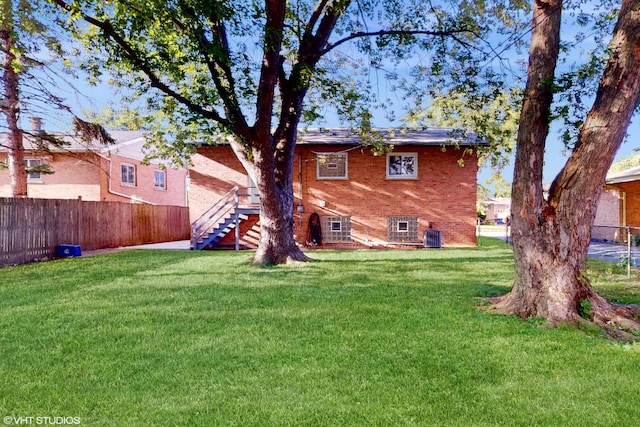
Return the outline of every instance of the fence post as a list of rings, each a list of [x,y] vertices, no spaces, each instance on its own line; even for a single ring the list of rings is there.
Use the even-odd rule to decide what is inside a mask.
[[[197,229],[196,222],[193,222],[192,224],[191,231],[192,229],[191,236],[191,245],[193,250],[196,250],[197,248],[197,236],[196,238]]]
[[[234,202],[235,228],[235,251],[239,251],[240,230],[239,217],[238,208],[239,210],[239,189],[240,188],[236,187]]]
[[[627,225],[627,277],[631,277],[631,227]]]

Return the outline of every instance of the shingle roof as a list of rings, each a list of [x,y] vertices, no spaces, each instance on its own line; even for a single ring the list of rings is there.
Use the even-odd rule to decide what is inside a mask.
[[[640,180],[640,166],[639,166],[629,169],[613,174],[606,176],[606,184],[614,184],[635,181]]]
[[[116,140],[115,144],[108,145],[95,143],[88,143],[70,134],[59,132],[51,132],[50,134],[63,140],[65,144],[60,147],[53,146],[47,151],[56,152],[77,152],[96,151],[103,152],[136,142],[143,141],[144,132],[140,131],[112,131],[108,133]],[[23,144],[25,151],[42,151],[36,140],[29,132],[24,132]],[[8,138],[8,134],[4,132],[0,134],[0,152],[7,152]]]
[[[453,128],[429,128],[427,129],[377,129],[384,138],[386,144],[397,146],[437,146],[458,144],[464,146],[476,144],[475,134],[470,134],[468,138],[464,141],[452,134]],[[70,134],[60,133],[53,133],[65,141],[66,145],[58,148],[54,147],[50,151],[54,152],[59,151],[83,152],[91,150],[101,152],[113,151],[141,151],[141,145],[144,141],[144,131],[110,131],[109,133],[116,141],[115,145],[88,144]],[[307,128],[300,131],[297,144],[302,145],[359,145],[363,143],[362,139],[352,130],[345,128]],[[26,151],[38,151],[38,146],[34,138],[25,132],[24,147]],[[6,144],[8,137],[6,133],[0,133],[0,152],[7,152]],[[127,157],[137,157],[131,152]],[[487,145],[481,142],[476,145]],[[226,141],[219,142],[224,145]],[[126,149],[130,145],[130,150]]]
[[[481,145],[487,145],[481,142],[477,144],[475,134],[470,134],[466,140],[462,140],[453,134],[453,128],[429,128],[427,129],[400,129],[378,130],[385,138],[387,144],[396,145],[433,146],[450,145],[459,144],[465,146],[476,144]],[[328,145],[357,145],[362,143],[361,138],[356,134],[350,130],[345,128],[315,128],[311,129],[304,129],[300,132],[297,143],[301,145],[309,145],[313,144]]]

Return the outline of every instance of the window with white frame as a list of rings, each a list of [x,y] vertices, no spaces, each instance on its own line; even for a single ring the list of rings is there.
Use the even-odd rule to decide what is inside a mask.
[[[415,242],[419,241],[418,224],[418,217],[410,216],[392,216],[388,218],[388,241],[393,242]]]
[[[347,216],[322,216],[321,221],[323,240],[326,242],[346,242],[351,241],[351,218]]]
[[[387,162],[386,175],[387,179],[416,179],[418,176],[418,153],[387,153]]]
[[[155,170],[154,173],[154,189],[159,190],[166,190],[166,172],[163,170]]]
[[[348,153],[317,153],[317,179],[348,179]]]
[[[121,165],[121,183],[125,185],[134,186],[136,185],[136,169],[135,165],[123,163]]]
[[[39,171],[34,171],[29,169],[36,168],[42,166],[42,159],[29,158],[31,159],[25,159],[25,166],[27,170],[27,182],[42,182],[42,173]]]

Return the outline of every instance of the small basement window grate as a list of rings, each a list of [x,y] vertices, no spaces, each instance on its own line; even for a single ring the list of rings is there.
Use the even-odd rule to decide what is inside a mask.
[[[336,243],[343,242],[351,242],[351,218],[347,216],[321,216],[321,223],[323,234],[323,241]]]
[[[418,217],[408,216],[393,216],[388,218],[388,241],[393,242],[418,242],[420,241],[418,233]]]

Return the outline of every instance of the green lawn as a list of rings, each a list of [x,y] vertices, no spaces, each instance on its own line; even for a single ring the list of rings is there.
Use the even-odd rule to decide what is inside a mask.
[[[0,414],[8,425],[7,417],[54,417],[79,417],[80,425],[103,426],[531,426],[632,426],[640,421],[640,345],[610,342],[593,332],[583,333],[567,327],[551,330],[540,327],[540,323],[487,313],[478,309],[483,297],[506,292],[514,274],[511,254],[507,245],[485,238],[482,247],[470,249],[383,251],[312,251],[317,262],[302,265],[261,268],[249,266],[247,252],[129,251],[0,269]],[[637,282],[609,274],[603,263],[595,263],[592,275],[599,289],[610,297],[627,302],[640,302]]]

